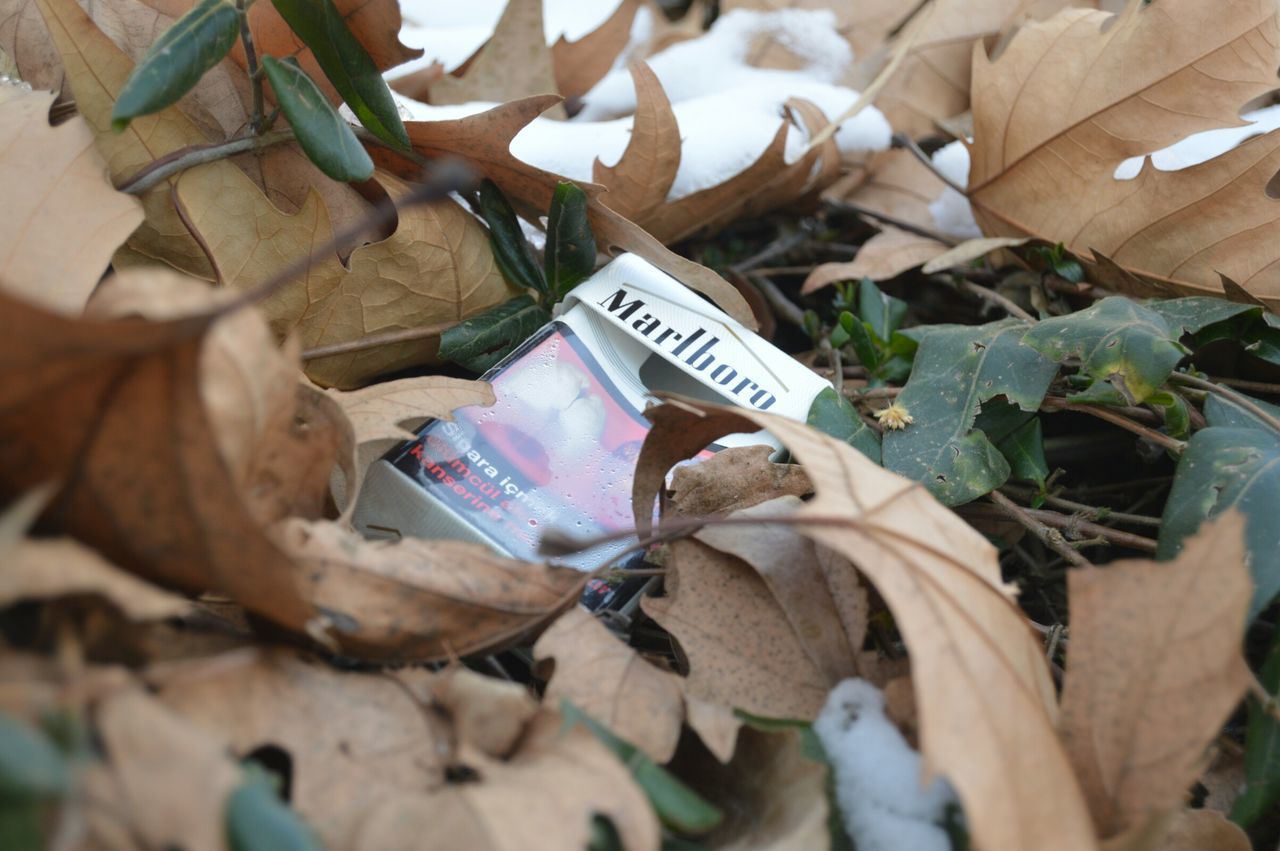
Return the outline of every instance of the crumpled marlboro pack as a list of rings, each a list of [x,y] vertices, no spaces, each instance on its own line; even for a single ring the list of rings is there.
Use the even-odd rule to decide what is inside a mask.
[[[406,536],[476,540],[517,558],[535,558],[541,533],[551,528],[582,538],[633,527],[630,499],[636,457],[650,426],[642,413],[654,390],[769,411],[803,421],[815,396],[830,384],[636,255],[622,255],[570,293],[555,318],[485,375],[497,396],[494,406],[460,408],[452,421],[432,420],[411,440],[392,450],[370,469],[355,515],[356,526],[369,537]],[[777,442],[762,432],[729,436],[708,449]],[[582,557],[578,567],[595,567],[608,557],[603,546]],[[614,552],[629,548],[631,541],[612,544]]]

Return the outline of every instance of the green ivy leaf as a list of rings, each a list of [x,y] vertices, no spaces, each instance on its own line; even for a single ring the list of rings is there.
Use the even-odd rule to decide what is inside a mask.
[[[385,81],[372,59],[352,33],[331,0],[271,0],[281,16],[311,51],[327,78],[364,126],[380,138],[402,148],[409,148],[409,139],[395,102]]]
[[[879,365],[880,357],[866,324],[847,310],[840,314],[838,328],[843,332],[848,344],[851,344],[860,363],[870,372],[874,372]],[[833,338],[832,345],[836,343]]]
[[[1229,399],[1216,394],[1209,394],[1206,398],[1203,409],[1207,424],[1212,427],[1222,426],[1234,428],[1251,428],[1260,429],[1268,433],[1274,433],[1274,428],[1267,422],[1248,409]],[[1280,406],[1246,396],[1253,404],[1275,418],[1280,419]]]
[[[594,269],[596,258],[596,245],[587,214],[587,197],[581,188],[570,182],[559,182],[554,194],[548,217],[545,256],[545,277],[558,302],[576,285],[590,276]]]
[[[1230,302],[1223,299],[1208,297],[1188,297],[1170,300],[1150,301],[1146,305],[1149,309],[1161,315],[1174,329],[1183,334],[1195,334],[1214,325],[1220,324],[1241,316],[1260,318],[1264,312],[1261,307]]]
[[[996,441],[996,447],[1009,464],[1011,479],[1033,482],[1043,491],[1050,472],[1044,452],[1042,426],[1039,417],[1032,415],[1029,420],[1001,440]]]
[[[281,110],[293,129],[300,145],[309,158],[330,178],[344,182],[368,180],[375,169],[372,161],[347,122],[342,118],[311,79],[293,59],[280,60],[265,55],[262,65],[267,78],[276,94]]]
[[[322,851],[322,846],[298,815],[280,799],[269,776],[259,767],[247,766],[243,780],[227,797],[225,813],[227,836],[231,851]]]
[[[686,833],[695,834],[707,832],[719,824],[723,817],[722,813],[676,777],[629,743],[614,734],[566,699],[560,706],[567,728],[579,723],[589,730],[629,768],[637,784],[646,795],[662,823],[673,829]]]
[[[478,373],[483,373],[499,362],[531,335],[551,319],[549,312],[528,296],[520,296],[466,320],[445,331],[441,338],[439,356]]]
[[[1245,766],[1246,787],[1234,803],[1231,813],[1232,820],[1245,827],[1254,823],[1280,799],[1280,723],[1266,710],[1256,698],[1251,696],[1248,702],[1248,722],[1245,745]],[[1280,693],[1280,630],[1273,635],[1271,647],[1259,675],[1259,679],[1269,695]]]
[[[984,495],[1004,483],[1011,473],[1009,463],[983,432],[973,428],[981,404],[1002,395],[1026,411],[1038,410],[1058,366],[1021,342],[1030,327],[1026,322],[1007,320],[980,326],[935,326],[922,338],[911,376],[896,400],[915,420],[903,430],[887,431],[882,440],[884,467],[924,484],[945,505],[958,505]]]
[[[881,346],[887,345],[893,334],[901,325],[906,317],[908,306],[906,302],[886,295],[869,279],[865,278],[860,282],[858,293],[860,318],[866,323],[871,334]]]
[[[1122,297],[1108,297],[1082,311],[1042,321],[1022,338],[1025,344],[1058,363],[1072,357],[1081,359],[1085,371],[1096,379],[1109,382],[1132,404],[1140,403],[1156,392],[1188,351],[1178,340],[1180,333],[1162,314]]]
[[[847,443],[878,464],[881,464],[881,449],[879,435],[863,421],[851,403],[842,395],[837,393],[833,388],[829,387],[822,390],[814,399],[807,416],[807,424],[829,435]]]
[[[1190,414],[1190,409],[1186,401],[1179,395],[1166,391],[1161,391],[1148,398],[1147,403],[1155,407],[1160,408],[1164,419],[1164,431],[1171,436],[1178,439],[1186,439],[1190,434],[1191,425]]]
[[[1175,558],[1185,540],[1195,533],[1204,521],[1231,507],[1238,509],[1246,519],[1245,539],[1255,590],[1249,614],[1252,620],[1280,591],[1280,524],[1275,519],[1280,516],[1280,435],[1271,429],[1211,426],[1199,431],[1190,438],[1179,460],[1173,484],[1164,511],[1158,541],[1157,558],[1164,560]]]
[[[228,0],[202,0],[174,23],[151,47],[136,67],[120,93],[112,112],[112,127],[117,132],[124,130],[133,118],[157,112],[173,104],[194,87],[203,75],[227,55],[239,35],[239,12]]]
[[[491,245],[496,263],[506,280],[514,285],[526,288],[545,295],[549,293],[546,277],[532,256],[526,239],[513,209],[503,193],[491,180],[485,179],[481,183],[478,195],[481,216],[489,227]]]
[[[43,732],[26,725],[4,713],[0,713],[0,800],[13,803],[59,797],[66,791],[69,781],[69,770],[66,758]]]

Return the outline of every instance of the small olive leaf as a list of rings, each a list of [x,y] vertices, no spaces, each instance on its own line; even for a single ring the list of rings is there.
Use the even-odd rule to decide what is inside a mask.
[[[566,700],[560,705],[566,728],[579,724],[583,725],[625,765],[629,768],[636,783],[646,795],[660,820],[668,827],[681,832],[692,834],[705,833],[718,825],[723,817],[722,813],[674,775],[657,764],[639,749],[619,737],[570,702]]]
[[[843,332],[859,361],[868,370],[874,372],[880,364],[880,357],[869,331],[865,322],[848,311],[840,313],[838,328]]]
[[[227,838],[231,851],[321,851],[322,846],[298,815],[281,800],[270,778],[260,769],[250,769],[244,779],[227,797],[225,812]]]
[[[856,410],[847,399],[829,386],[822,390],[813,400],[806,419],[807,424],[829,435],[847,443],[878,464],[882,461],[879,435],[860,418]]]
[[[239,13],[233,4],[224,0],[201,0],[156,40],[136,67],[117,98],[112,113],[112,128],[117,132],[122,132],[133,118],[157,112],[175,103],[193,87],[206,72],[217,64],[227,55],[239,35]]]
[[[1236,800],[1231,811],[1231,820],[1245,827],[1252,825],[1280,799],[1280,723],[1254,696],[1248,702],[1248,724],[1246,733],[1244,762],[1246,783],[1244,790]],[[1272,643],[1258,677],[1268,694],[1274,696],[1280,693],[1280,630],[1273,634]]]
[[[1273,426],[1254,412],[1232,400],[1215,394],[1209,394],[1205,400],[1203,411],[1208,425],[1212,427],[1255,428],[1274,434],[1275,430]],[[1245,396],[1254,405],[1276,419],[1280,419],[1280,407],[1260,400]]]
[[[504,277],[509,283],[544,294],[548,293],[547,281],[540,266],[534,260],[527,240],[511,205],[498,186],[489,179],[481,181],[478,195],[480,212],[489,229],[491,246],[496,263]]]
[[[1040,419],[1033,415],[1029,420],[996,443],[997,448],[1010,466],[1010,477],[1016,480],[1029,481],[1043,488],[1050,472],[1044,450],[1042,428]]]
[[[442,334],[439,355],[477,373],[483,373],[503,359],[538,329],[551,320],[550,312],[527,296],[520,296],[453,326]]]
[[[66,758],[42,732],[25,724],[0,711],[0,801],[24,802],[59,797],[67,790],[70,776]]]
[[[545,274],[551,290],[558,300],[593,272],[596,260],[596,245],[587,214],[587,197],[581,188],[570,182],[559,182],[555,191],[548,216],[545,256]]]
[[[1014,319],[980,326],[934,326],[921,340],[910,378],[896,400],[915,420],[908,428],[887,432],[883,439],[883,461],[886,468],[924,484],[945,505],[958,505],[983,495],[1004,483],[1011,472],[1008,462],[982,431],[973,429],[980,405],[1000,395],[1027,411],[1038,409],[1057,370],[1056,364],[1020,342],[1030,326]]]
[[[1164,420],[1164,432],[1177,439],[1186,439],[1190,433],[1190,409],[1186,401],[1180,395],[1166,391],[1161,391],[1148,398],[1147,404],[1160,409]]]
[[[279,60],[266,55],[262,61],[262,67],[276,95],[280,107],[291,126],[303,151],[329,178],[344,182],[368,180],[372,175],[374,168],[372,161],[347,122],[342,118],[307,74],[291,59]]]
[[[1132,404],[1143,402],[1159,388],[1188,351],[1177,339],[1182,335],[1162,314],[1122,297],[1108,297],[1082,311],[1042,321],[1026,334],[1022,342],[1058,363],[1070,358],[1081,358],[1085,372],[1098,379],[1108,381]]]
[[[1197,531],[1203,522],[1229,508],[1235,507],[1246,517],[1245,541],[1249,554],[1249,568],[1256,588],[1249,612],[1250,620],[1266,607],[1280,590],[1280,523],[1275,522],[1280,513],[1280,435],[1271,429],[1212,426],[1201,430],[1191,437],[1178,462],[1172,487],[1164,510],[1158,541],[1157,558],[1167,560],[1175,557],[1185,541]]]
[[[870,279],[864,278],[859,285],[859,314],[862,320],[868,324],[871,333],[881,345],[887,345],[893,333],[900,327],[906,316],[908,309],[907,302],[885,295]]]
[[[271,0],[277,11],[310,50],[329,81],[364,126],[384,141],[402,148],[409,148],[409,138],[395,102],[386,83],[372,59],[351,31],[331,0]]]

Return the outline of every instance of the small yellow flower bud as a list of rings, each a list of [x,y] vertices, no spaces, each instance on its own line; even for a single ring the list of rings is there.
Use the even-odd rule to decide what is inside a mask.
[[[877,419],[882,426],[889,430],[900,430],[913,423],[914,419],[905,407],[895,401],[892,405],[876,413]]]

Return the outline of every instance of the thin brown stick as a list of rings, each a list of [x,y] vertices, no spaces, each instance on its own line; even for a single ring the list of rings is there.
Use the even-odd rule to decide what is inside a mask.
[[[960,284],[961,289],[983,300],[1000,307],[1011,315],[1029,322],[1034,322],[1038,320],[1014,302],[998,292],[979,285],[969,280],[965,280]]]
[[[1111,423],[1131,432],[1149,441],[1179,454],[1185,449],[1186,443],[1141,424],[1121,414],[1102,406],[1096,405],[1071,403],[1059,397],[1046,397],[1041,404],[1041,410],[1054,411],[1068,411],[1087,414]]]
[[[141,195],[162,181],[189,168],[223,159],[237,154],[260,149],[292,140],[294,136],[292,130],[284,129],[261,135],[245,136],[223,142],[188,146],[169,153],[149,163],[116,187],[118,191],[130,194]]]
[[[1156,552],[1158,542],[1153,539],[1105,526],[1086,520],[1081,517],[1065,515],[1057,512],[1038,509],[1024,508],[1028,515],[1047,526],[1057,529],[1093,535],[1108,542],[1129,548],[1152,553]]]
[[[949,187],[967,197],[968,193],[967,189],[955,183],[935,166],[930,157],[922,151],[912,138],[903,133],[897,133],[892,137],[895,144],[906,149],[941,181]]]
[[[301,358],[306,361],[365,350],[382,346],[419,340],[438,335],[457,324],[456,321],[436,324],[376,334],[352,340],[312,348],[302,351]]]
[[[829,207],[845,212],[849,212],[887,224],[904,231],[935,240],[953,247],[959,243],[954,239],[902,219],[847,201],[830,201],[826,202]]]
[[[758,288],[761,293],[782,319],[800,328],[804,329],[804,311],[790,300],[768,277],[755,273],[747,273],[746,277]]]
[[[1249,689],[1250,695],[1258,701],[1263,711],[1270,715],[1273,720],[1280,721],[1280,701],[1268,691],[1254,673],[1250,671],[1250,678]]]
[[[1047,494],[1043,498],[1046,505],[1088,515],[1088,519],[1096,522],[1109,521],[1155,527],[1159,527],[1163,521],[1157,517],[1119,512]],[[1031,489],[1006,484],[1001,490],[1012,496],[1028,500],[1037,494]]]
[[[1216,383],[1244,390],[1249,390],[1269,395],[1280,396],[1280,384],[1231,378],[1212,376],[1211,380]]]
[[[1278,432],[1280,432],[1280,420],[1257,405],[1254,401],[1230,388],[1216,383],[1183,373],[1175,373],[1170,376],[1169,382],[1199,389],[1219,396],[1230,401],[1243,409]]]
[[[988,494],[988,499],[995,504],[1002,513],[1020,524],[1057,553],[1069,563],[1077,567],[1092,567],[1091,563],[1065,540],[1064,536],[1057,529],[1051,528],[1030,514],[1028,510],[1018,505],[997,490]]]

